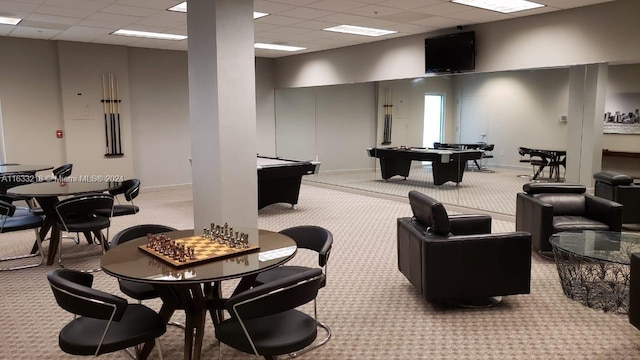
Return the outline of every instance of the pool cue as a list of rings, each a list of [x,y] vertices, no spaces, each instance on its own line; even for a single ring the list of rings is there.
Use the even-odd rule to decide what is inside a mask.
[[[107,88],[107,83],[105,78],[106,74],[102,73],[102,82],[103,100],[102,98],[104,117],[105,136],[106,148],[106,154],[110,153],[109,152],[109,145],[108,122],[108,116],[107,93],[106,86]]]
[[[114,91],[113,80],[113,74],[109,74],[109,83],[111,111],[110,114],[110,123],[111,145],[111,154],[115,154],[116,150],[115,131],[114,133],[115,125],[115,108],[113,92]]]
[[[116,117],[117,135],[117,153],[120,154],[122,153],[121,132],[120,119],[120,108],[119,89],[117,77],[116,79],[114,74],[115,84],[115,93],[116,109],[116,113],[117,119]]]

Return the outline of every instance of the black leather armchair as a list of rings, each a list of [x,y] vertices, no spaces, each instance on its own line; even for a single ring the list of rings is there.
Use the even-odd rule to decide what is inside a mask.
[[[531,232],[532,246],[534,250],[543,254],[551,254],[552,248],[548,238],[554,233],[564,231],[598,230],[607,231],[621,231],[622,223],[622,205],[612,201],[586,194],[586,187],[580,184],[558,183],[528,183],[523,186],[524,193],[517,193],[516,214],[516,230]]]
[[[461,304],[487,304],[486,300],[495,300],[494,297],[518,294],[526,294],[530,292],[531,257],[531,235],[525,232],[516,232],[491,234],[491,217],[484,215],[448,215],[443,205],[436,200],[416,191],[410,191],[409,197],[414,217],[397,219],[398,268],[411,283],[429,302],[451,302]]]
[[[640,184],[634,184],[631,176],[626,175],[611,171],[603,171],[594,174],[595,184],[595,195],[599,197],[614,201],[623,205],[623,211],[622,222],[625,224],[629,223],[634,224],[640,223]]]

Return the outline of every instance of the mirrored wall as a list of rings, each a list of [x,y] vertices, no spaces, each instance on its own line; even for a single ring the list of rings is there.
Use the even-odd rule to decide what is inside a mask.
[[[540,180],[563,178],[566,168],[560,167],[551,172],[551,167],[540,169],[519,152],[518,148],[565,150],[572,136],[569,132],[569,68],[440,76],[356,84],[276,90],[275,110],[276,116],[276,150],[279,157],[322,161],[319,173],[304,180],[396,196],[405,197],[410,190],[422,191],[446,203],[508,215],[515,215],[515,194],[535,176]],[[443,143],[464,144],[485,143],[494,147],[483,158],[466,161],[458,177],[461,182],[448,181],[440,185],[435,184],[433,161],[412,160],[408,176],[398,175],[383,179],[378,158],[370,156],[369,148],[409,148],[420,151],[433,146],[424,139],[440,138]],[[640,93],[640,65],[613,65],[608,67],[607,105],[617,107],[619,94]],[[601,148],[626,152],[639,151],[640,135],[604,134]],[[428,103],[426,96],[437,95],[443,97],[441,134],[429,134]]]

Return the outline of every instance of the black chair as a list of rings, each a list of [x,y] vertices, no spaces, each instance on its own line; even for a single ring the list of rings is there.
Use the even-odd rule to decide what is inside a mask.
[[[114,199],[112,195],[100,193],[101,194],[90,194],[73,196],[62,200],[57,203],[54,208],[58,217],[57,222],[58,230],[67,232],[84,233],[87,238],[92,239],[92,233],[101,245],[103,253],[107,251],[109,247],[108,242],[108,230],[110,226],[110,217],[100,216],[95,215],[95,211],[106,209],[109,211],[113,208]],[[62,256],[62,242],[60,242],[59,257],[59,263],[61,266]],[[106,238],[101,232],[106,228]]]
[[[501,301],[503,296],[530,293],[531,261],[531,234],[524,232],[491,233],[491,217],[486,215],[448,215],[442,203],[426,195],[412,190],[408,195],[414,217],[398,218],[397,223],[397,237],[398,267],[401,272],[427,301],[452,303],[464,306],[485,306],[494,305]]]
[[[7,202],[0,200],[0,233],[5,233],[24,230],[33,229],[35,230],[36,236],[37,252],[32,254],[30,253],[24,255],[20,255],[1,258],[0,261],[8,261],[33,257],[39,256],[41,260],[37,263],[13,266],[6,268],[0,268],[0,270],[14,270],[39,266],[44,263],[44,256],[40,237],[39,230],[43,223],[43,219],[42,217],[27,213],[23,214],[16,214],[16,206]]]
[[[59,346],[66,353],[77,355],[99,355],[123,350],[133,357],[138,358],[137,346],[146,342],[155,341],[166,332],[166,326],[161,316],[150,308],[139,304],[129,304],[126,299],[101,291],[92,288],[93,275],[69,269],[59,269],[46,274],[58,305],[65,310],[74,314],[74,319],[63,327],[59,334]],[[136,347],[135,353],[129,349],[131,347]]]
[[[296,243],[299,249],[306,249],[314,251],[318,253],[318,266],[323,269],[323,277],[319,287],[323,288],[326,284],[326,275],[327,265],[333,242],[333,234],[328,230],[318,226],[305,225],[285,229],[279,232],[293,239]],[[304,272],[310,269],[309,267],[299,266],[281,266],[259,274],[256,279],[256,284],[263,284],[272,282],[285,277]],[[289,356],[294,357],[300,355],[323,345],[330,340],[332,335],[331,330],[327,325],[317,320],[317,302],[314,298],[314,316],[319,326],[326,330],[327,336],[322,340],[309,347]]]
[[[52,170],[52,172],[56,180],[60,180],[69,177],[70,175],[71,177],[73,164],[65,164],[63,165],[58,167]]]
[[[177,229],[165,225],[143,224],[127,228],[121,231],[114,236],[110,244],[111,247],[114,247],[134,239],[145,236],[148,234],[156,234],[165,232],[176,231]],[[132,298],[139,301],[151,299],[159,297],[159,295],[155,289],[151,284],[135,282],[133,281],[119,279],[119,287],[122,292]]]
[[[594,174],[595,184],[594,194],[599,197],[614,201],[623,205],[623,224],[640,224],[640,184],[633,184],[634,179],[630,176],[612,171],[603,171]]]
[[[103,216],[110,216],[114,217],[135,214],[139,211],[139,207],[134,205],[133,199],[134,199],[138,196],[140,187],[140,180],[136,179],[130,179],[122,182],[122,186],[108,192],[117,200],[117,195],[124,194],[125,199],[130,204],[118,204],[114,205],[111,215],[107,209],[96,211],[96,215]]]
[[[580,184],[560,183],[528,183],[523,186],[523,192],[517,194],[516,203],[516,231],[528,231],[532,236],[532,248],[544,257],[553,258],[549,237],[554,233],[565,231],[597,230],[608,231],[621,231],[622,225],[622,205],[615,202],[587,194],[585,186]]]
[[[289,354],[305,348],[312,344],[317,336],[317,324],[315,318],[295,309],[315,299],[324,276],[321,269],[316,268],[260,285],[233,296],[225,303],[225,308],[230,313],[230,318],[221,322],[215,329],[215,335],[220,342],[246,353],[261,356],[265,359],[276,359],[277,355]],[[222,346],[219,347],[219,359],[222,359]]]

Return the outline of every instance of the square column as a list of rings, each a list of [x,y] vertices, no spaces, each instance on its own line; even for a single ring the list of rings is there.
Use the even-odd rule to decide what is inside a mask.
[[[201,233],[203,228],[214,222],[218,224],[228,222],[230,226],[257,228],[256,108],[255,93],[253,0],[189,0],[187,18],[188,30],[189,100],[190,116],[194,214],[195,233]]]
[[[570,67],[569,84],[569,90],[568,129],[566,177],[567,181],[582,184],[591,188],[593,184],[593,174],[601,170],[602,157],[603,125],[604,108],[608,77],[608,64],[594,64],[574,66]]]

